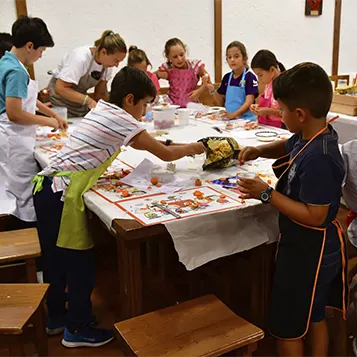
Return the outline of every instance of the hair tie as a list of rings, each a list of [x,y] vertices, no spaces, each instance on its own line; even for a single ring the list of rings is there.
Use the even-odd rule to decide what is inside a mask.
[[[111,31],[110,34],[109,32],[107,36],[113,36],[114,34],[115,33]]]

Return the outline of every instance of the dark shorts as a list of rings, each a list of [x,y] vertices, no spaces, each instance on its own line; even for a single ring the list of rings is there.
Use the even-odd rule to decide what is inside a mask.
[[[325,310],[327,303],[330,288],[332,283],[337,276],[342,274],[342,259],[339,240],[337,236],[333,235],[333,237],[326,239],[325,247],[318,278],[313,305],[311,316],[311,322],[318,322],[322,321],[325,317]]]

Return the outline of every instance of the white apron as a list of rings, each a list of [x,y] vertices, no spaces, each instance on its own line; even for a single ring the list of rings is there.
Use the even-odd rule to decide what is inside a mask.
[[[37,221],[33,203],[33,197],[32,193],[33,187],[31,180],[38,172],[38,167],[34,155],[34,150],[36,139],[36,125],[21,125],[11,122],[8,118],[6,112],[0,115],[0,214],[11,214],[24,221],[29,222]],[[35,115],[38,89],[37,82],[30,79],[28,86],[28,95],[26,99],[22,99],[22,110]]]

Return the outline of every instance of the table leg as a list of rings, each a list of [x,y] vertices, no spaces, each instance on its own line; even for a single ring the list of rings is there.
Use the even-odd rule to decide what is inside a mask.
[[[28,259],[27,261],[26,259],[26,263],[27,281],[29,283],[37,283],[36,265],[35,259]]]
[[[11,335],[13,336],[9,336],[9,356],[13,356],[17,357],[21,356],[25,356],[24,346],[22,338],[22,335]]]
[[[121,318],[124,319],[133,317],[142,313],[143,312],[142,279],[141,253],[140,248],[140,242],[135,241],[127,242],[122,237],[118,237],[117,241],[118,257],[118,262],[120,285],[120,304]]]
[[[43,300],[37,311],[33,319],[34,323],[35,335],[36,347],[38,354],[38,356],[48,356],[48,338],[46,332],[46,315],[44,307],[44,302]]]

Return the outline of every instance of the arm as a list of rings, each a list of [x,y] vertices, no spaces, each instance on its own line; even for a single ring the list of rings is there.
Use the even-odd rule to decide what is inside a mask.
[[[72,88],[72,83],[66,82],[60,79],[57,79],[55,88],[56,92],[64,98],[72,102],[82,104],[87,104],[90,109],[94,108],[97,104],[96,101],[91,98],[87,97],[86,96],[86,95],[78,92],[73,89]],[[84,103],[85,101],[86,99],[86,103]]]
[[[160,70],[160,69],[155,72],[154,73],[158,78],[159,79],[169,80],[168,79],[168,72],[166,71]]]
[[[204,66],[203,65],[198,74],[198,75],[202,80],[202,84],[196,89],[194,90],[190,93],[188,98],[194,100],[198,100],[203,92],[206,90],[206,82],[210,82],[209,75]]]
[[[234,119],[239,117],[249,110],[249,109],[253,103],[254,105],[255,100],[255,96],[250,94],[246,96],[246,99],[243,105],[233,113],[230,113],[226,116],[230,119]]]
[[[6,100],[6,112],[9,120],[17,124],[24,125],[34,125],[49,126],[57,130],[59,127],[59,123],[55,118],[32,114],[22,110],[22,102],[21,98],[7,97]]]
[[[251,112],[256,115],[269,116],[269,115],[281,117],[281,114],[279,109],[270,108],[260,107],[256,104],[252,104],[250,108]]]
[[[154,138],[149,134],[145,131],[139,132],[139,134],[135,136],[131,145],[134,149],[141,150],[145,150],[151,153],[159,158],[164,161],[168,162],[177,160],[183,157],[192,155],[201,154],[205,151],[204,144],[200,143],[185,144],[179,145],[166,146]]]
[[[94,99],[95,101],[99,101],[101,99],[108,101],[109,97],[108,96],[107,85],[107,81],[101,80],[100,80],[96,86],[95,89],[94,95]]]
[[[214,93],[210,95],[212,95],[215,102],[218,106],[223,106],[225,102],[225,95],[220,94],[215,88],[213,84],[208,82],[204,84],[205,85],[210,93]]]
[[[66,120],[60,116],[52,109],[48,107],[44,104],[38,100],[37,101],[37,107],[39,112],[49,117],[51,117],[56,119],[59,125],[60,129],[64,129],[65,131],[68,127],[68,124]]]

